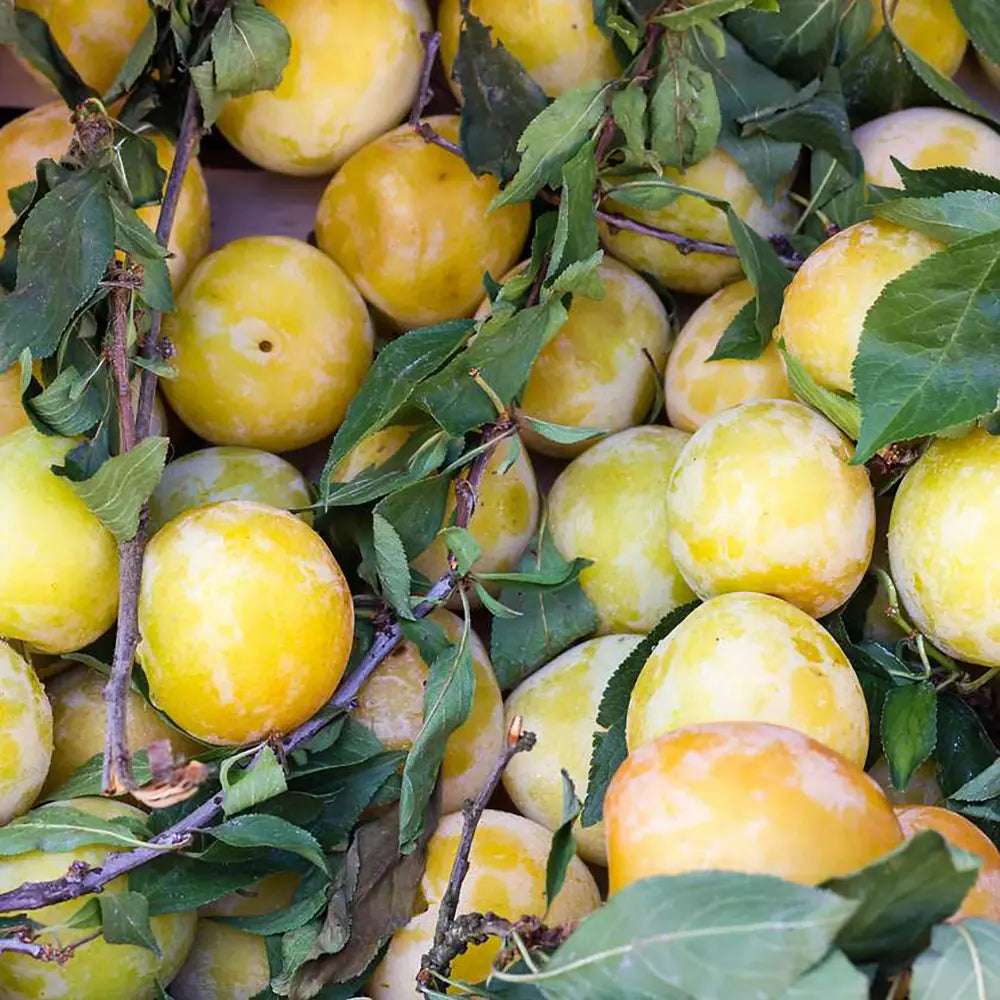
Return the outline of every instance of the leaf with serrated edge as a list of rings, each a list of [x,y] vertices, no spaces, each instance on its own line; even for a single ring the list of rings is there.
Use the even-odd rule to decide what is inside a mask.
[[[944,243],[954,243],[970,237],[1000,230],[1000,193],[985,191],[952,191],[935,198],[900,198],[874,206],[874,214],[906,228],[917,230]]]
[[[105,893],[98,897],[103,924],[102,933],[105,940],[111,944],[125,944],[141,947],[152,952],[159,958],[161,951],[150,925],[149,904],[145,897],[137,892],[127,892]]]
[[[930,948],[917,958],[913,968],[909,1000],[992,1000],[1000,995],[1000,923],[974,918],[965,920],[953,925],[942,925],[934,928]]]
[[[1000,231],[957,243],[920,262],[887,285],[867,313],[853,369],[855,393],[861,408],[861,426],[855,462],[865,462],[884,445],[933,433],[992,412],[996,408],[997,388],[1000,383],[1000,339],[996,335],[995,310],[989,305],[1000,297]]]
[[[720,872],[696,872],[682,875],[650,877],[622,888],[600,909],[585,919],[538,973],[517,976],[496,972],[495,978],[540,985],[548,1000],[579,1000],[620,1000],[624,996],[656,997],[660,1000],[688,1000],[693,997],[779,996],[827,953],[836,935],[857,905],[823,890],[797,885],[767,876]]]
[[[290,54],[291,41],[287,30],[281,20],[262,5],[241,1],[225,9],[212,34],[211,42],[216,86],[230,96],[243,96],[258,90],[270,90],[278,85]]]
[[[407,555],[399,535],[389,521],[376,512],[373,516],[373,535],[378,576],[382,584],[384,593],[397,615],[406,618],[412,618],[413,614],[409,606],[410,590],[410,573]]]
[[[777,1000],[869,1000],[869,982],[866,976],[852,965],[841,951],[830,952],[818,965],[809,970],[781,996]]]
[[[261,814],[245,814],[230,819],[221,824],[207,828],[204,832],[222,843],[235,847],[254,847],[273,848],[297,854],[313,864],[323,871],[327,871],[327,862],[318,843],[308,832],[278,817]]]
[[[457,568],[460,575],[464,576],[478,559],[481,553],[480,547],[474,536],[466,529],[454,526],[450,526],[441,530],[440,535],[443,539],[448,549],[455,557],[457,561]]]
[[[573,826],[582,809],[582,805],[577,796],[573,782],[566,770],[561,770],[563,801],[562,814],[560,824],[553,834],[546,866],[546,894],[547,906],[550,907],[562,888],[570,863],[576,855],[576,844],[573,834]]]
[[[42,806],[17,819],[13,820],[0,830],[0,856],[24,854],[34,851],[55,852],[67,852],[84,845],[109,845],[122,850],[148,846],[144,838],[136,835],[145,832],[144,822],[131,817],[101,818],[79,810],[66,803],[61,802]]]
[[[721,108],[712,73],[694,60],[674,41],[665,47],[656,86],[649,101],[650,146],[662,165],[684,168],[705,158],[717,145],[721,127]]]

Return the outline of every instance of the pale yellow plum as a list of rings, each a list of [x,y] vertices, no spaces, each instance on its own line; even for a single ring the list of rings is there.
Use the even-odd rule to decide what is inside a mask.
[[[15,217],[6,194],[9,189],[34,180],[36,161],[45,158],[60,159],[68,151],[73,133],[69,110],[60,100],[26,112],[0,129],[0,237],[13,224]],[[175,289],[183,284],[195,263],[207,252],[210,232],[210,215],[207,186],[198,160],[193,157],[182,182],[168,248],[171,255],[167,261]],[[153,133],[147,135],[156,146],[158,163],[168,174],[174,160],[174,146],[166,137]],[[139,209],[140,218],[155,232],[160,210],[157,204]]]
[[[494,44],[500,43],[519,61],[526,71],[549,96],[553,97],[592,81],[620,76],[621,70],[610,41],[595,24],[592,0],[534,0],[527,4],[513,5],[507,0],[472,0],[469,9],[483,24],[490,28]],[[456,95],[461,97],[459,88],[452,78],[452,69],[458,49],[460,29],[462,22],[460,0],[442,0],[438,15],[438,29],[441,33],[441,55],[447,77]]]
[[[522,718],[524,729],[537,735],[532,752],[517,754],[509,763],[503,775],[504,786],[519,812],[553,832],[562,824],[563,786],[560,771],[565,768],[581,800],[587,787],[594,732],[599,729],[596,720],[599,705],[606,685],[617,668],[642,639],[632,635],[609,635],[585,641],[564,652],[520,684],[508,697],[505,704],[505,715],[509,725],[517,715]],[[584,860],[597,865],[606,865],[603,823],[582,827],[578,821],[573,830],[578,852]]]
[[[176,1000],[251,1000],[268,986],[270,974],[265,937],[208,918],[212,916],[250,916],[266,914],[290,905],[300,879],[296,873],[278,873],[266,877],[253,885],[246,894],[233,893],[201,910],[193,946],[184,965],[170,984],[170,995]]]
[[[941,248],[942,244],[928,236],[884,220],[874,219],[859,223],[839,232],[813,252],[796,274],[786,290],[780,320],[774,335],[805,368],[815,381],[828,388],[845,392],[853,392],[853,366],[866,314],[887,284]]]
[[[500,276],[517,261],[528,233],[531,211],[527,204],[510,205],[490,213],[489,205],[499,190],[497,179],[489,175],[475,177],[462,158],[426,141],[406,124],[368,143],[346,162],[327,186],[317,211],[316,234],[318,245],[349,274],[367,300],[402,328],[427,325],[472,315],[482,297],[484,272]],[[458,116],[436,116],[427,121],[445,139],[458,141]]]
[[[958,439],[937,439],[905,476],[894,501],[889,528],[889,554],[892,577],[910,621],[944,651],[963,660],[987,666],[1000,666],[1000,608],[996,600],[1000,579],[1000,439],[978,429]]]
[[[402,425],[391,425],[369,435],[353,448],[336,467],[330,477],[332,482],[343,483],[350,482],[365,472],[380,467],[391,459],[406,443],[416,428],[412,426]]]
[[[736,720],[771,723],[801,732],[863,768],[868,752],[869,726],[865,697],[854,669],[831,635],[806,613],[781,599],[757,593],[729,593],[707,600],[656,646],[640,673],[630,699],[627,718],[627,741],[630,752],[673,730],[700,723]]]
[[[994,88],[1000,90],[1000,65],[990,59],[982,52],[977,49],[976,54],[979,63],[984,73]]]
[[[734,591],[755,591],[783,598],[816,618],[841,606],[856,589],[869,565],[873,546],[875,518],[873,490],[865,467],[848,465],[854,450],[837,428],[813,410],[793,401],[775,400],[744,404],[715,416],[694,434],[678,458],[667,495],[670,552],[689,586],[703,599]]]
[[[201,260],[177,300],[177,311],[165,317],[164,332],[174,346],[177,377],[164,381],[163,390],[172,408],[186,425],[211,443],[283,451],[303,447],[322,439],[338,426],[372,362],[373,332],[365,304],[351,282],[334,262],[304,242],[290,238],[257,236],[235,240]]]
[[[603,440],[568,465],[554,483],[548,498],[548,527],[558,550],[568,559],[582,556],[594,562],[580,573],[581,586],[597,611],[599,633],[647,632],[669,611],[694,597],[667,549],[666,492],[674,465],[689,435],[669,427],[647,426],[627,430]]]
[[[925,830],[935,830],[952,846],[976,855],[982,861],[976,881],[965,897],[960,907],[950,920],[977,917],[993,921],[1000,921],[1000,852],[990,839],[968,819],[940,806],[922,805],[896,807],[896,815],[905,836],[910,838]]]
[[[145,0],[18,0],[18,6],[36,13],[45,20],[56,42],[85,83],[101,94],[108,89],[151,16],[150,9]],[[41,75],[32,68],[32,73],[41,79]]]
[[[108,680],[97,670],[80,664],[75,664],[47,680],[45,689],[52,709],[53,747],[52,760],[43,790],[47,794],[57,791],[72,775],[76,769],[104,750],[106,729],[106,709],[103,692]],[[144,748],[159,740],[169,740],[175,758],[188,758],[206,749],[167,724],[135,690],[128,691],[127,720],[128,745],[133,751]]]
[[[180,726],[200,740],[223,745],[240,744],[287,732],[311,717],[330,698],[344,671],[353,641],[353,605],[347,582],[325,542],[307,525],[287,512],[248,501],[230,500],[188,511],[173,519],[149,542],[144,558],[138,616],[141,638],[137,655],[149,682],[151,699]]]
[[[150,528],[153,533],[174,517],[187,510],[223,500],[249,500],[286,510],[307,507],[312,501],[309,483],[294,465],[276,455],[256,449],[236,447],[214,447],[192,452],[175,460],[167,465],[150,500]],[[311,514],[302,514],[307,523],[311,523]]]
[[[441,778],[444,813],[460,810],[464,801],[475,797],[485,783],[502,749],[505,733],[502,697],[485,646],[474,632],[470,635],[475,691],[469,717],[448,739],[442,763]],[[387,749],[409,751],[423,724],[424,693],[430,670],[413,643],[405,641],[378,667],[359,692],[353,717],[373,731]],[[446,610],[436,609],[429,619],[440,625],[451,643],[461,638],[463,626],[461,619]]]
[[[95,640],[114,623],[118,600],[118,549],[114,538],[71,488],[67,480],[51,473],[51,466],[60,464],[77,442],[66,438],[45,436],[28,426],[0,440],[0,636],[21,640],[43,653],[73,652]]]
[[[572,427],[604,429],[613,433],[641,423],[656,399],[656,372],[662,371],[670,341],[670,320],[657,294],[641,276],[613,258],[605,257],[598,271],[605,292],[600,300],[574,294],[566,323],[535,360],[521,397],[520,415]],[[570,445],[560,445],[536,434],[522,418],[520,432],[531,450],[558,457],[573,457],[593,445],[594,439]],[[476,316],[488,315],[489,303],[484,302]]]
[[[950,77],[955,74],[962,62],[968,42],[968,37],[952,5],[951,0],[898,0],[892,7],[892,28],[902,41],[941,74]],[[868,0],[872,8],[872,18],[869,29],[869,38],[885,25],[881,0]]]
[[[911,777],[906,789],[900,792],[892,787],[888,764],[884,757],[880,757],[868,770],[868,774],[879,784],[887,798],[894,805],[938,805],[943,802],[944,796],[937,779],[935,764],[931,759],[920,765]]]
[[[710,361],[711,356],[732,320],[754,294],[752,286],[745,280],[723,287],[698,307],[681,330],[668,358],[665,379],[665,395],[668,420],[671,425],[685,431],[694,431],[715,414],[742,403],[764,399],[793,399],[780,355],[775,344],[769,344],[759,358],[752,360],[729,359]]]
[[[5,642],[0,641],[0,825],[28,810],[40,791],[49,767],[53,746],[53,726],[52,711],[44,690],[30,663]]]
[[[490,911],[510,920],[525,915],[545,916],[551,926],[580,919],[600,905],[600,896],[592,875],[578,857],[571,860],[562,889],[547,911],[545,900],[546,863],[552,837],[550,831],[523,817],[487,808],[475,832],[470,855],[470,870],[461,888],[458,913]],[[429,908],[413,917],[408,924],[394,935],[386,954],[367,985],[374,1000],[406,1000],[418,997],[414,979],[420,968],[420,958],[432,944],[439,906],[451,871],[463,825],[461,813],[445,815],[428,844],[427,866],[419,888]],[[452,963],[452,978],[474,984],[485,979],[500,948],[499,939],[491,938],[486,944],[472,946]]]
[[[535,533],[539,518],[540,502],[533,466],[522,447],[514,464],[504,472],[503,468],[510,459],[513,439],[507,439],[498,446],[486,465],[485,473],[468,529],[479,545],[481,553],[473,568],[480,573],[513,571]],[[433,582],[448,570],[447,548],[440,536],[412,562],[412,566]],[[442,528],[451,522],[455,507],[455,489],[452,483]]]
[[[243,155],[266,169],[293,175],[321,175],[331,173],[361,146],[395,126],[409,110],[417,91],[423,55],[420,33],[430,28],[431,20],[424,0],[263,0],[263,5],[284,22],[291,39],[290,58],[277,88],[229,101],[218,120],[220,131]]]
[[[1000,177],[1000,135],[985,123],[969,115],[950,108],[928,108],[908,109],[888,114],[867,123],[854,130],[852,137],[864,160],[865,178],[869,183],[900,189],[903,185],[891,158],[895,158],[911,169],[920,170],[949,166],[961,167]]]
[[[190,912],[152,916],[150,926],[161,951],[160,957],[148,949],[132,945],[108,944],[102,937],[80,946],[64,964],[41,962],[29,955],[10,953],[0,954],[0,995],[6,1000],[47,1000],[58,997],[74,1000],[152,1000],[159,995],[156,984],[169,982],[183,964],[195,937],[196,913]],[[110,853],[107,846],[81,846],[68,853],[33,852],[0,859],[0,892],[10,891],[25,882],[61,878],[74,862],[99,868]],[[91,897],[86,896],[31,911],[31,918],[52,930],[40,931],[38,941],[61,948],[93,933],[93,928],[66,929],[65,924]],[[81,798],[60,804],[106,819],[143,816],[142,811],[118,801],[96,798]],[[128,891],[128,877],[121,876],[104,887],[103,896],[114,895]]]
[[[11,369],[0,375],[0,438],[28,425],[29,421],[21,401],[21,368],[15,364]]]
[[[741,266],[735,257],[699,252],[682,254],[669,242],[623,229],[612,233],[607,224],[600,222],[602,241],[613,255],[640,271],[650,273],[671,290],[708,296],[741,275]],[[672,167],[664,168],[663,175],[670,181],[728,201],[739,218],[763,236],[787,233],[793,224],[794,210],[787,198],[782,197],[774,205],[768,205],[741,168],[728,154],[717,148],[704,159],[682,171]],[[609,201],[603,206],[607,210],[621,213],[638,222],[700,240],[731,244],[732,238],[724,211],[693,195],[680,195],[668,205],[656,210],[634,208]]]
[[[611,893],[650,875],[719,870],[766,874],[811,886],[854,871],[899,846],[904,838],[891,806],[873,780],[843,757],[799,732],[765,723],[738,721],[696,725],[672,731],[630,754],[612,779],[604,804]]]

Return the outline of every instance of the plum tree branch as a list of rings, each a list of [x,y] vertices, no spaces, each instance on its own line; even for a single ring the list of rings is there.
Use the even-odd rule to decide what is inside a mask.
[[[480,919],[464,923],[456,919],[462,886],[470,868],[470,855],[475,833],[484,811],[495,793],[506,767],[517,753],[529,751],[533,748],[536,738],[534,734],[523,730],[521,716],[515,716],[508,730],[506,743],[487,779],[474,800],[467,800],[463,808],[463,827],[449,879],[440,903],[432,946],[421,959],[421,970],[417,983],[428,986],[434,976],[448,976],[452,961],[467,948],[472,939],[484,935],[505,934],[510,927],[508,922],[490,921],[478,914],[468,916]]]
[[[424,31],[419,35],[424,47],[424,54],[419,86],[407,122],[426,142],[437,145],[447,151],[457,155],[461,155],[458,145],[444,138],[428,123],[421,120],[424,111],[432,97],[431,78],[435,60],[439,51],[442,35],[437,31]]]

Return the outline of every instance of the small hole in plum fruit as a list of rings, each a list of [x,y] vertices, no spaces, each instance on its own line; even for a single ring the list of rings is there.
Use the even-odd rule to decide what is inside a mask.
[[[271,341],[266,339],[259,341],[258,346],[259,350],[264,353],[270,353],[273,349],[273,345]]]

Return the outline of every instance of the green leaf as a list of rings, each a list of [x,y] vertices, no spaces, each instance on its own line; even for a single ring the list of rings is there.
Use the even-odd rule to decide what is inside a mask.
[[[900,198],[875,206],[875,215],[896,223],[906,228],[918,230],[944,243],[954,243],[970,237],[1000,230],[1000,193],[985,191],[966,191],[949,192],[938,197],[920,198]]]
[[[593,440],[604,437],[610,433],[610,429],[571,426],[552,423],[521,414],[520,418],[521,422],[535,433],[548,440],[561,444],[574,444]]]
[[[558,332],[567,320],[567,310],[557,298],[522,310],[511,316],[498,316],[487,321],[469,348],[457,356],[439,372],[425,381],[417,396],[417,401],[449,434],[460,436],[495,419],[496,409],[493,403],[468,374],[474,368],[506,405],[510,404],[526,383],[532,366],[539,353]]]
[[[229,758],[221,765],[219,777],[223,794],[223,811],[227,818],[283,793],[288,789],[285,773],[273,749],[267,744],[251,751],[254,755],[251,767],[240,768],[233,772],[234,766],[247,754],[239,754]]]
[[[651,20],[674,32],[681,32],[715,18],[752,6],[772,11],[778,10],[777,2],[765,5],[756,0],[701,0],[697,5],[657,15]]]
[[[228,101],[230,97],[216,85],[214,63],[210,60],[194,66],[189,70],[192,83],[196,89],[202,110],[202,116],[204,127],[208,128],[213,125]]]
[[[859,434],[860,424],[860,412],[858,404],[854,399],[829,390],[815,382],[801,363],[792,355],[788,353],[782,341],[779,345],[791,389],[800,400],[823,414],[852,440],[856,440]]]
[[[957,800],[967,802],[984,802],[1000,796],[1000,758],[991,764],[978,774],[949,795],[949,800]]]
[[[92,896],[65,921],[64,927],[71,928],[91,929],[101,927],[103,919],[99,896]]]
[[[756,313],[757,309],[755,301],[751,300],[744,304],[733,317],[707,361],[734,359],[752,360],[760,357],[767,345],[763,343],[756,324]]]
[[[13,293],[0,301],[0,372],[7,370],[27,347],[35,359],[47,358],[54,353],[64,332],[78,311],[93,294],[102,278],[114,248],[114,220],[108,188],[104,176],[97,171],[85,170],[75,174],[42,197],[30,211],[21,231],[18,246],[17,283]]]
[[[952,80],[939,72],[897,36],[896,41],[913,71],[923,84],[939,98],[941,103],[945,103],[975,116],[986,119],[996,124],[999,120],[994,115]]]
[[[141,297],[151,309],[163,312],[173,311],[174,305],[170,276],[166,261],[167,251],[157,242],[153,233],[136,212],[116,197],[111,200],[115,219],[115,245],[143,266],[143,282],[140,292]],[[145,359],[136,359],[137,364],[140,360],[147,364],[151,363]]]
[[[869,1000],[869,982],[866,976],[851,964],[841,951],[830,951],[820,963],[809,970],[785,992],[781,994],[778,1000]]]
[[[401,541],[405,552],[409,559],[414,559],[430,545],[444,521],[451,483],[451,477],[442,474],[425,479],[391,493],[376,505],[373,513],[389,522]]]
[[[933,753],[937,738],[937,693],[932,683],[922,682],[895,687],[888,693],[883,707],[881,723],[881,743],[889,768],[892,786],[898,791],[904,791],[917,768]]]
[[[448,738],[469,717],[476,685],[473,667],[469,624],[467,619],[459,642],[443,652],[430,663],[424,698],[423,722],[407,756],[403,774],[400,803],[399,851],[404,854],[410,854],[418,844],[423,829],[424,813],[432,796]]]
[[[239,848],[274,848],[299,855],[323,871],[327,871],[327,862],[318,843],[308,832],[278,817],[261,814],[248,814],[232,818],[221,824],[207,828],[204,832],[222,843]]]
[[[578,579],[580,572],[592,564],[590,560],[579,557],[570,562],[554,563],[550,566],[509,572],[488,572],[477,574],[478,579],[490,582],[515,586],[520,590],[531,591],[559,588]]]
[[[919,949],[929,929],[955,912],[976,879],[979,861],[974,856],[951,850],[940,834],[929,830],[920,832],[893,851],[857,872],[825,882],[823,887],[857,903],[857,908],[838,935],[837,944],[851,960],[859,964],[879,960],[906,960]]]
[[[165,437],[144,438],[129,452],[109,458],[92,477],[79,482],[68,479],[69,484],[87,506],[120,542],[128,541],[136,535],[141,510],[155,488],[165,465],[169,439]]]
[[[18,855],[34,851],[41,851],[51,853],[68,852],[85,845],[108,845],[121,849],[154,846],[146,844],[144,820],[134,817],[100,818],[61,802],[56,804],[40,806],[23,816],[13,820],[0,830],[0,856]]]
[[[45,794],[37,803],[60,802],[86,796],[98,796],[102,794],[103,780],[103,753],[97,753],[78,767],[62,785]],[[139,786],[152,780],[152,774],[148,762],[147,751],[139,750],[133,756],[133,768],[136,781]]]
[[[975,47],[988,58],[995,62],[1000,62],[1000,6],[996,0],[952,0],[952,6]]]
[[[325,495],[332,488],[330,477],[336,467],[365,437],[389,425],[400,410],[410,399],[418,385],[441,368],[459,349],[475,325],[472,321],[462,320],[412,331],[390,342],[381,350],[358,392],[350,403],[344,422],[337,432],[321,477],[321,494]]]
[[[520,614],[517,618],[494,620],[491,636],[491,657],[498,682],[503,690],[511,688],[579,639],[593,632],[597,625],[596,611],[574,577],[566,583],[553,589],[531,589],[514,584],[501,590],[500,601],[506,607]],[[570,564],[558,551],[543,521],[536,537],[518,564],[518,571],[527,574],[565,575]]]
[[[727,29],[760,61],[782,75],[805,81],[819,75],[833,55],[840,23],[849,5],[848,0],[783,0],[777,13],[750,10],[734,13],[726,22]]]
[[[893,164],[903,184],[906,195],[917,198],[929,198],[959,191],[989,191],[1000,194],[1000,178],[962,167],[950,166],[916,170],[908,167],[896,158],[891,157]]]
[[[649,101],[650,143],[652,150],[663,165],[683,168],[704,159],[718,144],[721,126],[721,108],[712,73],[692,59],[684,48],[664,43],[657,81]]]
[[[796,143],[777,141],[765,135],[743,136],[738,120],[764,107],[777,105],[791,98],[795,93],[796,87],[750,57],[737,39],[724,32],[725,54],[721,59],[709,52],[702,38],[695,32],[695,40],[702,62],[714,78],[721,111],[720,147],[735,159],[768,203],[775,201],[795,167],[801,147]],[[759,15],[769,18],[777,15]]]
[[[656,162],[647,149],[647,98],[644,89],[639,85],[632,83],[627,87],[614,93],[611,100],[612,115],[615,123],[622,133],[625,143],[626,161],[634,164],[651,166]]]
[[[116,185],[127,203],[134,208],[157,203],[161,200],[167,177],[166,171],[159,165],[156,145],[149,136],[138,134],[119,125],[115,128],[113,149],[112,172]],[[162,249],[157,245],[147,256],[164,256]]]
[[[102,933],[105,940],[110,944],[134,945],[145,949],[160,957],[161,951],[150,925],[149,904],[145,897],[138,893],[128,891],[115,893],[103,893],[98,898],[103,926]]]
[[[248,933],[263,936],[286,933],[296,929],[313,920],[326,906],[328,895],[327,883],[324,876],[318,889],[303,898],[298,899],[282,909],[250,916],[234,917],[212,917],[219,922]]]
[[[504,619],[515,619],[521,617],[524,613],[508,607],[491,595],[480,582],[475,582],[475,591],[483,606],[490,614],[496,617]]]
[[[33,11],[15,5],[6,16],[10,24],[5,24],[4,41],[13,45],[14,49],[52,84],[69,107],[75,107],[94,95],[94,91],[84,83],[55,40],[44,19]]]
[[[451,526],[441,530],[440,534],[449,550],[456,558],[458,573],[464,577],[481,555],[481,549],[475,538],[467,529]]]
[[[562,166],[572,158],[586,141],[603,114],[607,85],[600,81],[595,81],[565,93],[534,118],[524,131],[517,145],[521,160],[517,174],[494,200],[491,209],[514,203],[531,200],[542,187],[550,183],[557,184],[561,174]]]
[[[841,228],[845,228],[872,217],[873,204],[879,200],[876,187],[866,183],[863,178],[856,178],[830,155],[823,151],[818,151],[811,156],[810,177],[811,200],[817,212],[821,212],[831,222]]]
[[[92,380],[88,381],[74,366],[67,366],[41,393],[27,400],[26,406],[37,418],[58,433],[67,436],[75,436],[85,433],[95,426],[104,414],[106,407],[106,400],[98,385]]]
[[[764,348],[770,342],[772,333],[779,319],[785,289],[791,281],[791,274],[783,264],[769,241],[745,223],[731,207],[727,205],[726,212],[730,231],[739,254],[740,263],[755,292],[755,323]]]
[[[389,521],[377,512],[373,514],[373,534],[377,572],[386,598],[397,614],[404,618],[413,618],[410,607],[410,573],[406,551],[400,537]]]
[[[573,826],[582,809],[582,805],[577,796],[572,780],[565,769],[561,769],[563,804],[560,825],[553,834],[546,866],[546,896],[547,908],[551,908],[563,885],[568,868],[576,854],[576,844],[573,834]]]
[[[154,53],[158,37],[157,18],[153,13],[147,21],[110,86],[105,92],[102,99],[106,106],[111,105],[125,95],[133,86],[144,72]]]
[[[596,723],[606,731],[594,734],[587,790],[581,820],[582,826],[590,826],[600,822],[603,816],[603,802],[609,783],[627,754],[626,733],[626,716],[633,688],[643,667],[658,644],[667,636],[698,606],[698,602],[691,602],[673,610],[663,617],[640,643],[634,647],[616,669],[605,687],[598,710]]]
[[[995,335],[996,304],[1000,296],[1000,231],[957,243],[929,257],[888,284],[867,313],[853,370],[855,393],[861,408],[861,429],[855,461],[864,462],[886,444],[927,435],[987,414],[995,410],[1000,379],[1000,340]]]
[[[500,43],[493,45],[490,32],[474,14],[465,11],[452,75],[460,87],[463,99],[459,132],[459,143],[463,158],[476,175],[488,172],[505,181],[516,173],[520,159],[517,149],[518,140],[531,121],[547,106],[546,96],[513,55]]]
[[[496,979],[538,984],[547,999],[619,1000],[624,996],[656,997],[660,1000],[688,1000],[693,997],[778,997],[826,954],[838,932],[853,912],[855,904],[823,890],[797,885],[767,876],[720,872],[697,872],[675,876],[655,876],[636,882],[615,893],[603,907],[585,919],[538,973],[517,976],[495,972]]]
[[[211,44],[214,67],[215,83],[218,89],[233,97],[244,96],[258,90],[270,90],[278,85],[290,55],[291,43],[289,33],[278,17],[252,0],[241,0],[235,4],[227,6],[213,31]]]
[[[930,949],[919,956],[913,967],[909,1000],[987,1000],[1000,995],[1000,924],[979,918],[965,920],[953,925],[941,925],[933,929]]]
[[[563,166],[561,196],[553,245],[546,277],[547,282],[564,271],[568,266],[591,257],[598,249],[598,232],[595,212],[594,193],[597,182],[597,166],[595,158],[595,144],[591,141],[585,143],[575,155]]]

